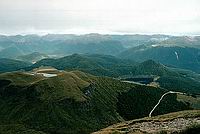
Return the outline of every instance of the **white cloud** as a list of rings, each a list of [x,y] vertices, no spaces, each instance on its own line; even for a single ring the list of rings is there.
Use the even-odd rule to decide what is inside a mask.
[[[0,33],[25,33],[34,28],[34,32],[41,31],[63,33],[88,33],[94,31],[94,32],[109,33],[117,32],[124,33],[155,33],[178,34],[199,34],[200,30],[200,0],[0,0]]]

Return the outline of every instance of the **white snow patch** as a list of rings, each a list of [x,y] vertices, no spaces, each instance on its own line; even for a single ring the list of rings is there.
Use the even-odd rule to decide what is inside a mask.
[[[160,45],[155,44],[153,45],[152,46],[152,47],[156,47]]]
[[[156,41],[164,41],[170,38],[166,37],[162,37],[164,38],[152,38],[149,40]]]
[[[179,56],[177,52],[175,50],[175,54],[178,61],[179,60]]]

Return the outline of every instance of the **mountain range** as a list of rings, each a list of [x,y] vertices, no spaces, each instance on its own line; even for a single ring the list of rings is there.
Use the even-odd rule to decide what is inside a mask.
[[[151,45],[153,46],[149,46],[141,45],[143,46],[138,46],[127,50],[119,54],[118,57],[126,59],[129,59],[134,60],[140,62],[150,59],[154,60],[161,63],[171,67],[175,67],[185,69],[191,70],[197,72],[199,72],[200,68],[200,49],[196,48],[179,46],[162,46],[156,45],[158,46]]]
[[[62,34],[50,34],[42,36],[32,35],[0,36],[0,133],[5,134],[75,134],[87,134],[91,133],[98,134],[116,134],[121,133],[140,134],[147,133],[192,134],[199,131],[200,105],[200,36],[194,36],[149,35],[104,35],[93,33],[84,35]]]

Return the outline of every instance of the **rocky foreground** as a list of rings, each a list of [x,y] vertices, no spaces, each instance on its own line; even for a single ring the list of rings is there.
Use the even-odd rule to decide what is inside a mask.
[[[179,133],[183,134],[190,133],[195,134],[199,132],[200,134],[200,110],[192,110],[190,111],[185,111],[168,114],[160,116],[155,116],[157,117],[139,119],[131,121],[129,121],[117,124],[101,130],[97,132],[93,133],[94,134],[164,134],[175,134]]]

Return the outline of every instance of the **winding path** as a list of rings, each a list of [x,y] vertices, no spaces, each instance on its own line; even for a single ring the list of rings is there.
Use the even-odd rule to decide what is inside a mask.
[[[184,95],[186,93],[178,92],[171,91],[167,92],[161,96],[161,97],[158,102],[154,107],[149,114],[149,116],[150,118],[153,112],[157,107],[160,103],[161,101],[164,97],[165,96],[168,94],[179,94]]]

